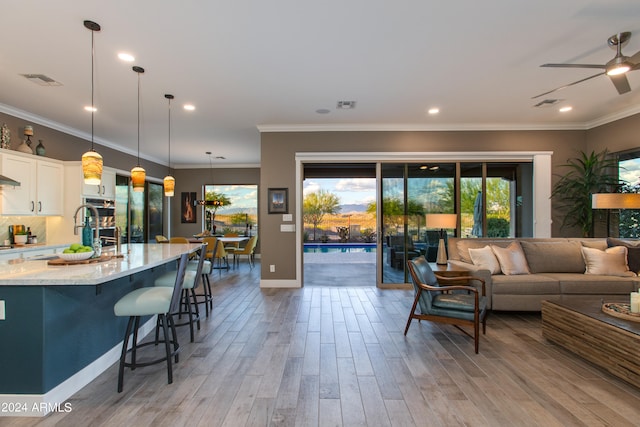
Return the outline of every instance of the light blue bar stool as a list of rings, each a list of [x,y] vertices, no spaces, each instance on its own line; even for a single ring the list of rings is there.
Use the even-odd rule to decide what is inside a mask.
[[[197,323],[197,329],[200,330],[200,316],[197,297],[195,291],[201,278],[204,264],[204,255],[206,251],[206,243],[200,246],[200,255],[197,260],[188,262],[186,268],[185,276],[182,288],[182,301],[177,312],[171,314],[180,318],[183,314],[188,316],[188,321],[180,323],[175,323],[175,326],[180,326],[189,325],[190,329],[190,338],[191,342],[195,342],[194,329],[193,324]],[[171,287],[175,284],[176,271],[172,271],[164,274],[156,279],[154,285],[157,287]],[[160,328],[156,328],[156,338],[158,338]],[[189,267],[194,263],[196,267]]]
[[[122,392],[123,384],[124,368],[129,367],[133,370],[138,367],[147,366],[165,361],[167,362],[168,383],[173,383],[172,356],[177,364],[179,359],[179,345],[172,314],[179,311],[181,294],[188,260],[188,254],[183,254],[180,259],[173,287],[143,287],[130,292],[121,298],[114,306],[115,315],[121,317],[128,316],[129,318],[126,330],[119,364],[118,385],[118,393]],[[140,316],[158,315],[158,324],[162,323],[164,340],[159,342],[157,332],[155,341],[138,344],[137,339]],[[156,345],[162,341],[165,345],[165,356],[154,360],[143,362],[137,360],[137,350],[148,345]],[[127,350],[132,328],[133,330],[133,341],[131,349]],[[126,361],[126,356],[130,351],[131,355],[130,363]],[[169,337],[169,328],[172,332]],[[173,351],[170,350],[173,343]]]

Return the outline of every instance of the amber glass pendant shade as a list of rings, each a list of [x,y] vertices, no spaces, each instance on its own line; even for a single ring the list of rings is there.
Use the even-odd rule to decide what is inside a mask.
[[[84,178],[84,182],[89,185],[100,185],[103,168],[103,158],[97,151],[91,150],[82,155],[82,167]]]
[[[140,192],[144,191],[144,187],[146,174],[145,169],[139,166],[135,166],[131,171],[131,176],[133,191]]]
[[[172,176],[168,175],[164,178],[163,182],[164,186],[164,195],[167,197],[172,197],[174,196],[175,184],[175,178]]]

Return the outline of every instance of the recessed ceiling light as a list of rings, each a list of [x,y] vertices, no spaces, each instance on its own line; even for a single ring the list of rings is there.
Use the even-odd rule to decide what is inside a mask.
[[[328,109],[320,108],[322,109],[318,109],[317,108],[316,113],[321,114],[326,114],[330,113],[330,110]]]
[[[98,108],[90,106],[85,106],[84,109],[85,111],[92,112],[96,112]]]
[[[433,114],[438,114],[440,112],[439,108],[435,107],[428,109],[428,114],[435,115]]]
[[[195,110],[195,106],[191,104],[185,104],[183,108],[188,111],[193,111]]]
[[[572,107],[570,106],[566,106],[559,109],[559,111],[563,113],[566,112],[568,112],[572,110]]]
[[[118,58],[123,61],[127,62],[131,62],[135,61],[135,57],[132,55],[127,53],[121,52],[122,53],[118,53]]]

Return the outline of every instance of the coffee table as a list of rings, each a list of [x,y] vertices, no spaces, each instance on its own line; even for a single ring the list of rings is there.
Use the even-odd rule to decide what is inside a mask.
[[[605,369],[611,374],[636,386],[640,386],[640,323],[615,317],[602,312],[602,298],[588,298],[580,301],[562,302],[542,301],[542,331],[543,337],[576,354],[592,363]]]

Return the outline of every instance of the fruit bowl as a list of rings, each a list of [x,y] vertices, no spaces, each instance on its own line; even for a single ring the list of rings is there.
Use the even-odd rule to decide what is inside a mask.
[[[67,253],[59,253],[58,256],[63,259],[67,261],[78,261],[85,260],[91,258],[94,254],[94,250],[89,252]]]

